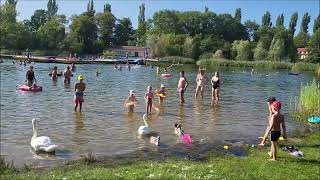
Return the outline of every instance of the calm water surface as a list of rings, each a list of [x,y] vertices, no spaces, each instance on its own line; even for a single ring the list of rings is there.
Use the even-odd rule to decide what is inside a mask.
[[[34,70],[38,82],[43,88],[43,92],[33,93],[24,93],[16,91],[16,85],[24,83],[24,78],[27,67],[12,64],[10,60],[1,64],[1,154],[18,165],[34,162],[46,162],[52,160],[73,158],[85,153],[92,152],[96,154],[109,156],[125,154],[144,148],[148,148],[155,152],[160,151],[170,151],[181,144],[173,133],[173,125],[177,122],[181,123],[186,133],[191,134],[196,142],[194,146],[183,147],[178,150],[182,153],[186,151],[192,151],[199,154],[200,145],[215,144],[217,148],[226,143],[231,145],[257,142],[257,136],[261,136],[267,125],[267,111],[266,100],[269,96],[274,95],[283,102],[283,111],[289,131],[299,126],[288,116],[294,98],[299,94],[301,83],[310,82],[313,78],[312,74],[304,73],[298,76],[288,75],[288,71],[270,72],[259,71],[251,75],[249,70],[245,71],[240,69],[228,70],[220,69],[221,75],[225,83],[221,90],[221,100],[219,105],[211,106],[210,85],[206,86],[205,97],[203,101],[194,101],[196,67],[179,67],[170,72],[174,77],[164,79],[155,73],[156,69],[143,66],[134,66],[129,73],[124,67],[122,71],[115,71],[111,65],[77,65],[75,75],[83,74],[87,85],[83,113],[74,113],[73,108],[73,87],[76,80],[76,76],[71,79],[71,86],[65,86],[60,76],[57,83],[53,83],[48,75],[49,69],[56,65],[60,71],[65,69],[66,65],[58,64],[44,64],[36,63]],[[161,139],[161,147],[155,147],[137,137],[137,129],[143,124],[142,117],[145,105],[143,98],[147,86],[151,84],[155,90],[161,83],[165,84],[169,93],[164,106],[159,113],[153,113],[149,123],[152,129],[160,133]],[[55,156],[35,155],[30,148],[30,141],[32,134],[32,127],[31,120],[34,116],[40,120],[38,124],[38,134],[51,137],[60,147]],[[181,68],[186,69],[186,76],[190,84],[185,94],[186,102],[183,106],[179,104],[178,96],[176,89],[178,78],[178,73]],[[135,90],[137,98],[140,103],[133,114],[128,114],[123,105],[130,89]],[[102,73],[98,78],[95,74],[97,69]],[[214,69],[207,73],[211,78]]]

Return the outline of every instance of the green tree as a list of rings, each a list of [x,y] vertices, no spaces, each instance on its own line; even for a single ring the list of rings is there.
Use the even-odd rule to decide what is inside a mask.
[[[244,24],[245,27],[248,34],[249,41],[250,40],[252,41],[256,39],[255,35],[257,30],[258,30],[260,26],[255,21],[247,20]]]
[[[291,17],[289,25],[289,30],[293,37],[294,34],[296,29],[295,30],[297,23],[298,18],[298,14],[296,11]]]
[[[308,13],[309,12],[306,12],[303,17],[302,20],[300,28],[301,30],[299,31],[306,33],[308,33],[308,25],[310,22],[310,17]]]
[[[128,45],[128,41],[131,40],[132,40],[133,30],[132,24],[130,18],[123,18],[119,20],[115,27],[114,36],[114,42],[112,42],[116,45]]]
[[[171,33],[180,34],[182,33],[182,29],[180,23],[180,18],[179,20],[180,14],[180,12],[179,11],[171,10],[160,10],[162,11],[155,12],[152,19],[154,20],[152,20],[154,27],[155,28],[151,31],[154,33],[159,34],[163,34]]]
[[[46,23],[47,19],[47,17],[46,10],[40,9],[38,11],[37,9],[31,17],[30,22],[30,30],[33,32],[37,31],[40,26]]]
[[[310,38],[309,34],[308,34],[304,32],[300,32],[295,38],[294,36],[294,43],[297,48],[302,48],[306,47],[308,42]]]
[[[143,4],[139,6],[138,24],[137,35],[137,40],[138,44],[143,46],[145,45],[146,37],[146,29],[145,12],[145,5],[143,2]]]
[[[261,22],[262,26],[263,27],[271,28],[272,24],[271,20],[271,16],[269,12],[270,11],[265,11],[267,12],[263,15],[262,20],[262,24]]]
[[[276,23],[276,27],[281,27],[279,26],[284,27],[284,18],[283,14],[280,14],[277,18]]]
[[[268,55],[268,47],[266,42],[262,37],[258,43],[255,49],[254,50],[254,60],[266,60]]]
[[[103,12],[107,12],[111,13],[111,5],[108,3],[107,2],[104,6],[104,8]]]
[[[319,30],[315,32],[314,32],[309,41],[307,47],[308,55],[306,59],[306,61],[310,62],[319,63],[320,63],[320,32]]]
[[[235,15],[234,17],[240,24],[241,22],[241,8],[237,8],[235,11]]]
[[[235,59],[241,61],[247,61],[252,60],[252,55],[250,42],[248,40],[244,41],[245,40],[241,40],[239,41],[234,41],[232,44],[232,49],[234,49],[236,50],[236,54],[237,54]]]
[[[280,60],[284,59],[285,55],[285,43],[284,39],[278,36],[274,36],[274,37],[271,43],[270,49],[268,55],[270,60],[277,61],[282,61]]]
[[[317,33],[315,32],[320,31],[320,15],[318,15],[314,22],[313,31],[313,33]]]
[[[16,5],[18,1],[19,0],[6,0],[6,3],[10,5],[12,5],[16,7]]]
[[[48,19],[49,19],[56,15],[58,10],[58,6],[56,2],[56,0],[49,0],[47,4],[47,14],[46,12]]]
[[[48,50],[49,49],[54,49],[56,50],[61,49],[63,41],[65,37],[65,28],[64,24],[65,20],[58,17],[53,17],[50,19],[44,24],[40,26],[37,32],[37,35],[43,48]]]
[[[93,0],[89,0],[88,4],[87,5],[87,9],[86,13],[85,11],[83,15],[86,15],[92,17],[95,15],[94,4]]]
[[[96,16],[96,21],[98,29],[98,36],[104,46],[110,46],[112,41],[113,35],[113,30],[115,27],[115,23],[116,19],[112,13],[108,11],[106,11],[102,13],[98,13]]]

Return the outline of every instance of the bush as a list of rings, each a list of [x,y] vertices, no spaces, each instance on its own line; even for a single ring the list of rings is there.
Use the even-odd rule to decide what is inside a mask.
[[[218,59],[222,59],[225,58],[223,54],[222,50],[218,50],[214,53],[213,57]]]
[[[212,53],[204,53],[198,57],[200,58],[198,59],[207,59],[215,57],[214,56],[214,54]]]
[[[315,115],[319,116],[320,114],[320,105],[319,107],[320,101],[320,95],[319,97],[320,91],[320,84],[319,84],[314,81],[309,85],[305,86],[301,88],[300,95],[299,103],[299,107],[298,111],[308,117]]]
[[[195,62],[195,60],[191,58],[184,57],[178,56],[166,56],[168,57],[164,57],[159,60],[165,60],[171,63],[175,63],[186,64],[194,64]]]

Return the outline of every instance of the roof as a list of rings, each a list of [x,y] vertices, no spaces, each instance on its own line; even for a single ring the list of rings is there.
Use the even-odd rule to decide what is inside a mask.
[[[305,48],[297,48],[297,51],[300,52],[306,52],[308,50]]]
[[[115,46],[111,48],[107,48],[110,49],[116,50],[115,49],[119,50],[123,50],[136,51],[142,51],[146,48],[145,47],[137,46]]]

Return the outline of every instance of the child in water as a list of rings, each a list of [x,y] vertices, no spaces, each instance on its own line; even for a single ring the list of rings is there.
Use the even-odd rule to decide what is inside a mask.
[[[152,91],[152,87],[150,86],[147,87],[148,92],[146,93],[144,97],[146,101],[146,113],[148,113],[146,114],[151,113],[152,107],[152,105],[154,98]]]
[[[74,110],[77,111],[77,108],[79,104],[80,106],[80,113],[82,110],[82,103],[84,102],[83,95],[83,91],[84,93],[86,86],[84,82],[83,84],[84,77],[81,75],[79,75],[78,78],[79,82],[75,84],[75,94],[74,99],[75,105]]]
[[[166,92],[164,84],[161,84],[160,89],[156,91],[158,95],[159,99],[159,104],[162,105],[163,104],[163,100],[165,99],[167,92]]]
[[[129,111],[129,112],[133,112],[134,110],[135,104],[138,103],[138,102],[134,94],[134,91],[132,90],[130,90],[129,95],[124,105],[125,106],[127,106]]]
[[[186,78],[185,77],[184,71],[181,71],[180,74],[180,78],[178,83],[178,87],[177,89],[180,95],[180,102],[181,104],[185,102],[184,98],[184,94],[188,85],[188,82]]]

